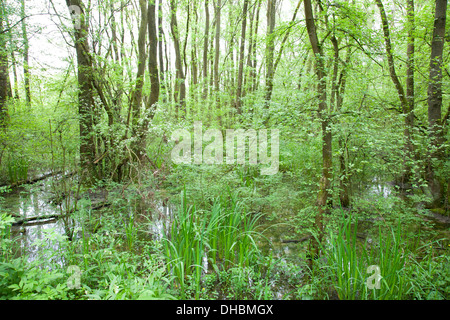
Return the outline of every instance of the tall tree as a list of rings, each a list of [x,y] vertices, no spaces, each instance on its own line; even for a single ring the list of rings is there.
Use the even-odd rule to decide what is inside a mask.
[[[431,46],[430,71],[429,75],[428,98],[428,124],[430,132],[431,144],[430,161],[428,162],[427,175],[427,180],[433,196],[433,206],[440,206],[443,196],[443,185],[436,175],[436,166],[433,159],[442,159],[443,154],[442,147],[443,141],[442,128],[444,124],[441,121],[442,97],[442,74],[443,52],[445,40],[446,13],[447,9],[447,0],[435,0],[435,14],[433,36]]]
[[[220,91],[219,82],[219,69],[220,47],[220,39],[221,17],[221,0],[216,0],[215,12],[216,20],[215,48],[214,69],[214,87],[217,95],[216,100],[217,108],[220,109],[220,100],[219,89]],[[220,114],[219,116],[219,122],[220,120]]]
[[[253,63],[252,58],[252,53],[256,35],[254,31],[255,24],[254,22],[255,18],[255,14],[257,6],[256,5],[256,0],[255,3],[251,6],[252,8],[249,15],[249,29],[248,44],[249,42],[248,50],[246,66],[247,66],[245,75],[244,80],[244,86],[242,95],[245,96],[247,93],[247,91],[251,91],[250,85],[252,80],[251,79],[251,72]]]
[[[9,36],[8,37],[10,47],[10,51],[12,62],[11,60],[13,71],[13,75],[14,79],[13,80],[14,84],[13,85],[14,97],[15,99],[19,99],[19,87],[18,83],[17,64],[17,60],[15,55],[16,47],[13,37],[13,36],[12,32],[7,32]],[[4,17],[5,21],[7,30],[10,30],[10,26],[8,17],[6,16]]]
[[[274,67],[274,63],[275,37],[274,31],[275,27],[276,7],[276,0],[268,0],[267,9],[267,24],[266,47],[266,90],[265,99],[266,107],[269,107],[269,102],[270,102],[273,89]]]
[[[246,29],[247,20],[248,4],[249,0],[244,0],[243,8],[242,13],[242,24],[240,44],[239,53],[239,65],[237,81],[236,97],[235,106],[237,113],[241,114],[242,110],[242,103],[241,99],[242,95],[243,77],[244,59],[245,51]]]
[[[208,93],[208,53],[209,31],[210,22],[209,9],[209,0],[205,0],[205,24],[204,35],[203,56],[203,81],[204,85],[203,92],[203,99],[206,100]]]
[[[199,17],[198,8],[198,2],[193,0],[192,4],[195,17],[193,29],[193,37],[191,37],[191,77],[192,83],[191,88],[194,93],[194,100],[197,101],[197,96],[196,91],[197,93],[198,75],[198,56],[197,52],[198,26]]]
[[[414,0],[407,0],[407,16],[408,22],[407,55],[407,65],[406,92],[407,96],[408,108],[408,113],[406,119],[407,123],[407,127],[412,128],[414,125],[415,89],[414,71],[415,67],[415,38],[414,34],[415,28],[415,17]]]
[[[21,19],[23,43],[23,62],[24,76],[25,90],[26,102],[29,108],[31,105],[31,95],[30,82],[29,59],[29,43],[27,31],[25,5],[25,0],[21,0]]]
[[[160,84],[160,88],[163,93],[163,97],[162,98],[164,102],[165,100],[166,95],[165,91],[166,91],[165,77],[164,75],[165,71],[163,55],[163,39],[164,33],[163,29],[162,10],[162,0],[159,0],[158,3],[158,50],[159,68]]]
[[[145,156],[147,134],[149,122],[153,118],[155,110],[159,97],[159,82],[157,60],[157,53],[158,41],[156,33],[156,7],[154,1],[140,0],[141,14],[141,24],[138,43],[139,50],[138,73],[135,93],[139,90],[138,96],[133,98],[137,100],[134,102],[139,104],[133,108],[135,109],[134,115],[133,128],[135,128],[135,137],[136,141],[134,151],[140,160]],[[148,65],[150,80],[151,91],[147,103],[143,117],[138,113],[141,103],[138,99],[142,100],[142,94],[145,69],[145,60],[147,56],[146,51],[146,30],[148,31],[149,46],[148,57]],[[142,118],[142,126],[137,124]],[[148,7],[145,6],[148,2]]]
[[[148,5],[148,26],[149,48],[149,69],[151,88],[151,92],[149,102],[149,108],[151,108],[151,117],[153,117],[155,105],[159,101],[160,86],[158,70],[157,53],[158,45],[158,41],[156,29],[156,11],[155,0],[151,0]]]
[[[176,80],[175,90],[174,95],[176,106],[176,113],[178,117],[180,112],[185,112],[185,99],[186,95],[185,76],[183,69],[181,51],[180,44],[180,40],[177,19],[176,15],[177,13],[177,0],[170,0],[170,25],[174,44],[175,56]]]
[[[146,40],[148,24],[147,4],[147,0],[139,0],[140,12],[140,23],[138,37],[138,53],[137,72],[135,84],[132,94],[130,107],[132,111],[133,117],[133,128],[135,131],[135,135],[139,130],[138,125],[140,118],[140,112],[142,104],[143,95],[144,77],[146,66],[147,53],[146,46]]]
[[[315,226],[318,231],[318,236],[313,242],[312,247],[314,256],[319,254],[319,246],[323,237],[323,217],[330,198],[329,191],[331,183],[332,165],[332,134],[329,126],[329,122],[327,100],[327,85],[323,51],[321,43],[318,38],[316,25],[312,9],[311,0],[304,0],[305,20],[310,42],[315,58],[315,72],[318,80],[317,91],[318,101],[319,99],[318,114],[321,122],[322,140],[322,176],[320,182],[318,197],[317,199],[318,211],[315,218]]]
[[[77,59],[78,87],[78,107],[80,134],[80,161],[83,168],[88,169],[91,177],[98,177],[94,169],[95,156],[96,152],[93,130],[93,115],[94,111],[93,90],[93,72],[90,48],[88,40],[88,36],[89,24],[86,18],[85,7],[82,0],[66,0],[66,3],[72,15],[79,12],[74,11],[72,5],[80,9],[80,15],[78,18],[78,24],[74,31],[74,37]]]
[[[259,81],[257,81],[257,47],[256,42],[258,33],[260,16],[260,12],[262,0],[257,0],[256,18],[256,22],[253,40],[252,50],[251,54],[252,66],[250,74],[250,76],[252,80],[252,91],[256,91]]]
[[[5,124],[5,119],[7,115],[7,110],[8,90],[9,81],[8,62],[8,57],[6,47],[6,41],[4,33],[4,22],[6,15],[5,8],[5,4],[3,0],[0,0],[0,127],[3,127]]]
[[[113,104],[115,113],[119,115],[122,104],[123,86],[124,79],[123,81],[123,67],[121,63],[123,60],[123,49],[119,47],[118,25],[116,21],[114,4],[114,0],[110,0],[109,5],[110,10],[111,14],[111,30],[112,38],[111,40],[112,44],[112,48],[114,52],[114,57],[115,63],[117,67],[117,73],[119,77],[119,81],[117,83],[117,89],[115,94],[113,98]],[[122,4],[120,11],[122,15],[123,6]]]
[[[411,116],[412,112],[411,107],[411,97],[409,100],[400,81],[396,71],[391,40],[389,24],[383,4],[381,0],[376,0],[376,3],[379,9],[381,18],[384,36],[385,46],[391,80],[394,84],[401,104],[402,112],[405,116],[405,127],[404,131],[405,141],[405,161],[402,176],[402,186],[409,185],[410,181],[410,173],[409,158],[412,157],[411,124]],[[412,42],[408,42],[408,63],[412,63],[410,59],[412,54],[411,48]],[[411,75],[412,70],[408,71],[407,81],[411,81],[412,79]],[[408,13],[411,14],[411,4],[408,4]],[[407,82],[408,88],[411,92],[411,83]],[[408,17],[409,22],[411,22],[411,17]],[[409,36],[407,40],[412,40]]]

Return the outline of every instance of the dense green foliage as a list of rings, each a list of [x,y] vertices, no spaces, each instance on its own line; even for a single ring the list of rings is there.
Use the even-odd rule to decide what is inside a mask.
[[[430,76],[430,56],[435,48],[436,1],[415,0],[414,25],[408,18],[410,1],[386,2],[387,20],[381,18],[379,1],[313,1],[311,19],[307,19],[307,1],[271,0],[227,1],[173,0],[154,3],[147,1],[47,1],[58,17],[69,17],[66,4],[80,5],[84,13],[79,30],[61,18],[56,33],[65,37],[69,54],[51,67],[25,62],[25,42],[33,46],[31,33],[43,41],[45,33],[36,21],[20,18],[20,3],[0,0],[0,250],[0,299],[422,299],[450,299],[450,170],[449,93],[450,85],[448,40],[449,10],[442,12],[447,16],[439,82]],[[227,129],[280,130],[279,171],[273,175],[260,175],[263,164],[232,164],[176,164],[171,153],[178,141],[171,136],[178,128],[194,133],[194,121],[201,121],[204,129],[219,129],[224,135]],[[438,128],[433,127],[430,116],[434,80],[442,86]],[[367,288],[368,266],[378,266],[381,272],[380,289]],[[23,6],[35,14],[42,13],[38,4]],[[314,42],[309,22],[314,22],[318,44]],[[45,223],[28,220],[36,215],[45,216]],[[400,96],[396,76],[408,97]],[[386,21],[391,33],[388,38],[382,23]],[[155,39],[150,27],[161,27]],[[46,56],[40,51],[34,58],[38,62]],[[414,79],[412,93],[409,81],[411,69]],[[29,76],[31,100],[26,99]],[[416,48],[411,59],[411,38]],[[38,230],[39,236],[33,238],[30,230]],[[386,53],[388,39],[392,49]]]

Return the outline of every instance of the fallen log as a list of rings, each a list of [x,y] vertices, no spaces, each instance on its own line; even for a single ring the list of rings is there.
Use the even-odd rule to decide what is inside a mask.
[[[52,221],[55,220],[66,217],[76,211],[77,210],[73,209],[66,214],[56,214],[40,216],[29,217],[27,218],[23,218],[12,223],[12,226],[21,226],[25,225],[26,226],[32,223],[36,222],[40,222],[48,220]],[[100,203],[96,205],[91,207],[90,210],[98,210],[105,207],[109,207],[112,203]],[[14,216],[17,217],[17,215]]]
[[[54,215],[37,216],[25,218],[16,221],[11,225],[15,226],[19,226],[33,222],[38,221],[52,220],[56,220],[62,217],[63,217],[63,215],[57,214],[52,214]]]
[[[0,187],[3,187],[8,186],[12,188],[14,188],[21,185],[28,184],[33,184],[40,181],[44,180],[55,175],[61,174],[63,172],[61,171],[57,172],[54,172],[48,173],[33,179],[29,179],[20,181],[10,184],[4,184],[0,185]]]

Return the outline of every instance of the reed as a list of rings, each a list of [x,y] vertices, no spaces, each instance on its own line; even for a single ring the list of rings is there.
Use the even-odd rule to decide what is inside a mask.
[[[134,247],[137,237],[137,229],[135,226],[134,219],[134,215],[130,214],[128,221],[125,222],[125,227],[124,225],[125,231],[126,243],[129,251],[133,251]]]
[[[410,268],[405,268],[410,248],[405,240],[405,236],[402,232],[400,223],[395,227],[385,227],[390,231],[386,233],[379,225],[378,238],[368,249],[363,241],[357,240],[357,218],[353,223],[350,217],[345,219],[337,235],[330,233],[330,241],[327,251],[328,266],[331,271],[334,285],[340,299],[349,300],[362,299],[381,300],[402,299],[407,295],[410,289]],[[380,287],[369,288],[366,280],[372,275],[367,273],[368,267],[373,265],[378,266],[381,273]]]
[[[407,296],[411,288],[411,270],[407,265],[407,259],[411,249],[406,240],[401,228],[400,221],[395,228],[389,226],[389,231],[384,237],[381,226],[379,227],[378,238],[378,246],[373,254],[366,254],[367,263],[379,265],[381,272],[381,277],[380,289],[367,290],[367,298],[379,300],[402,300]]]
[[[186,277],[193,275],[197,293],[199,292],[202,269],[202,262],[205,251],[206,240],[203,232],[206,222],[199,220],[194,206],[188,206],[186,202],[186,192],[184,191],[182,198],[182,203],[181,208],[177,211],[168,236],[165,231],[164,246],[165,252],[168,264],[180,287],[182,295],[184,298],[186,287]]]
[[[345,220],[337,235],[331,232],[330,235],[330,246],[327,252],[327,259],[330,268],[333,272],[334,277],[333,278],[336,290],[340,299],[352,300],[356,299],[358,292],[360,292],[363,285],[361,272],[362,268],[361,263],[362,262],[358,254],[357,247],[357,239],[356,235],[357,225],[357,220],[352,228],[351,218]]]
[[[255,255],[258,251],[255,238],[260,235],[256,230],[257,223],[261,215],[253,215],[245,212],[241,202],[237,201],[237,194],[230,194],[228,198],[217,199],[213,206],[208,232],[208,239],[211,239],[212,247],[209,257],[211,261],[216,262],[218,258],[222,263],[225,269],[238,265],[242,267],[248,266],[255,259]]]
[[[233,197],[229,203],[217,199],[213,204],[209,212],[198,211],[195,206],[187,206],[186,193],[182,194],[182,203],[168,232],[164,232],[164,247],[167,263],[181,289],[183,298],[186,290],[186,279],[191,278],[195,291],[195,297],[199,299],[200,287],[203,275],[207,270],[204,259],[212,265],[215,270],[219,269],[217,265],[222,265],[224,269],[234,266],[247,266],[253,261],[258,249],[254,238],[257,234],[255,230],[259,216],[252,216],[245,213],[240,203]]]

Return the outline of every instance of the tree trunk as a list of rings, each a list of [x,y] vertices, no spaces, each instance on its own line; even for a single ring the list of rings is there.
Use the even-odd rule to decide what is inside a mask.
[[[242,27],[241,32],[241,40],[239,52],[239,63],[237,83],[235,107],[238,114],[242,114],[242,105],[241,98],[242,94],[243,76],[244,59],[245,51],[246,26],[247,20],[248,0],[244,0],[243,9]]]
[[[257,83],[258,83],[256,74],[257,62],[256,50],[257,48],[256,43],[256,39],[258,32],[259,24],[259,20],[261,4],[262,0],[257,0],[258,4],[258,6],[256,10],[256,24],[254,33],[254,37],[251,56],[252,62],[252,66],[250,74],[251,74],[252,84],[252,91],[256,91],[257,89]]]
[[[166,91],[165,77],[164,72],[165,72],[163,54],[163,39],[164,31],[163,33],[162,11],[162,0],[158,0],[158,39],[159,37],[158,44],[158,50],[159,66],[160,86],[160,90],[163,94],[162,99],[165,103],[167,94]]]
[[[254,21],[256,9],[256,2],[255,2],[249,16],[249,34],[248,41],[249,45],[246,64],[247,68],[247,72],[245,73],[243,85],[244,86],[242,94],[242,95],[246,97],[247,91],[251,91],[250,87],[251,79],[251,75],[250,75],[252,68],[252,55],[254,43],[254,40],[256,36],[256,34],[254,34]]]
[[[29,44],[25,16],[26,18],[25,7],[25,0],[21,0],[21,19],[23,19],[21,23],[22,27],[23,45],[24,45],[23,50],[23,65],[24,73],[25,93],[27,106],[31,108],[31,94],[30,83],[29,60]]]
[[[158,45],[158,41],[156,29],[156,7],[154,2],[150,1],[148,5],[148,25],[149,47],[149,70],[151,86],[151,90],[149,104],[148,108],[150,108],[150,119],[153,119],[156,107],[156,103],[159,101],[160,86],[158,70],[157,53]]]
[[[115,19],[114,10],[114,4],[112,0],[110,0],[111,24],[112,43],[112,47],[114,52],[114,59],[118,69],[118,73],[119,79],[117,86],[117,90],[113,99],[113,109],[116,116],[120,114],[122,106],[123,84],[123,78],[122,55],[122,50],[119,49],[119,40],[117,32],[117,24]]]
[[[220,97],[219,74],[219,68],[220,46],[220,38],[221,16],[221,0],[217,0],[215,12],[216,18],[216,25],[215,44],[215,48],[214,71],[214,83],[216,98],[216,107],[220,112]],[[221,117],[219,113],[219,120],[218,118],[220,124],[221,122]]]
[[[407,112],[405,119],[405,126],[406,126],[404,134],[406,138],[406,155],[405,159],[407,162],[414,160],[414,148],[412,140],[412,132],[414,125],[415,92],[414,70],[415,68],[415,39],[414,35],[415,25],[415,19],[414,0],[408,0],[407,5],[408,35],[407,42],[408,40],[407,49],[407,76],[406,78]],[[404,166],[406,171],[403,179],[403,183],[409,183],[412,177],[411,165],[407,163]]]
[[[431,45],[430,73],[429,77],[428,96],[428,124],[430,132],[431,147],[430,154],[430,160],[428,161],[427,176],[428,183],[433,196],[433,201],[432,206],[436,207],[442,205],[443,193],[443,186],[436,175],[436,165],[433,159],[442,159],[443,155],[442,145],[443,141],[441,117],[442,101],[442,73],[443,51],[445,40],[445,28],[446,20],[447,0],[435,0],[435,15],[433,37]]]
[[[350,173],[348,167],[348,151],[347,140],[346,142],[341,134],[338,142],[340,151],[339,155],[339,159],[340,171],[341,176],[339,180],[340,182],[340,189],[339,196],[340,202],[342,207],[349,207],[350,203]],[[344,94],[346,87],[347,73],[347,69],[350,62],[351,54],[351,49],[349,48],[347,52],[347,56],[342,70],[338,81],[333,90],[336,96],[336,112],[340,112],[343,104]],[[339,55],[337,54],[335,56],[339,61]],[[337,45],[334,50],[338,50]]]
[[[13,39],[13,34],[10,32],[8,32],[9,36],[8,38],[10,47],[11,47],[11,55],[13,71],[13,90],[14,94],[13,98],[19,100],[20,100],[19,91],[18,79],[17,70],[17,61],[15,55],[15,47]],[[6,27],[9,31],[10,27],[8,17],[4,16],[3,18],[5,19]]]
[[[208,53],[209,31],[210,20],[209,11],[209,0],[205,0],[205,27],[204,36],[203,57],[203,86],[204,84],[203,93],[203,100],[206,100],[208,96]]]
[[[195,16],[195,21],[193,31],[195,36],[191,38],[191,62],[192,85],[194,93],[194,101],[197,102],[197,95],[198,73],[198,67],[197,46],[197,39],[196,35],[198,34],[198,17],[199,19],[198,10],[198,5],[196,1],[194,1],[193,4],[193,8]]]
[[[140,118],[140,114],[142,103],[142,98],[144,82],[144,77],[146,66],[147,53],[146,50],[146,39],[148,24],[148,20],[147,7],[146,0],[139,0],[140,10],[140,23],[138,35],[138,61],[136,79],[135,86],[132,93],[131,103],[131,107],[133,116],[133,128],[135,132],[139,131],[138,122]]]
[[[315,226],[318,231],[318,237],[312,242],[313,255],[318,257],[319,251],[319,246],[322,241],[323,235],[323,216],[326,211],[329,200],[329,190],[331,182],[332,158],[332,137],[327,112],[327,89],[325,69],[323,55],[321,45],[318,39],[316,28],[311,5],[311,0],[304,0],[304,5],[306,25],[310,41],[315,57],[315,68],[318,81],[317,91],[319,102],[318,112],[322,126],[322,157],[323,161],[322,170],[322,174],[317,201],[318,208],[318,212],[315,218]]]
[[[6,41],[4,40],[3,33],[4,29],[3,24],[3,20],[5,17],[5,13],[3,9],[4,8],[4,4],[3,0],[0,0],[0,11],[1,9],[0,16],[0,127],[4,127],[7,116],[8,85],[9,81],[8,62],[8,57],[6,47]]]
[[[93,131],[94,105],[92,93],[93,93],[93,77],[92,62],[90,54],[90,48],[88,40],[88,31],[89,29],[88,22],[85,17],[84,6],[81,0],[65,0],[70,11],[70,6],[76,6],[81,9],[80,23],[79,28],[75,28],[74,32],[75,36],[75,45],[77,57],[78,75],[78,99],[79,109],[78,109],[80,120],[79,119],[80,133],[80,160],[82,168],[87,169],[91,176],[97,179],[97,174],[94,169],[95,153],[95,144]]]
[[[267,17],[267,24],[266,49],[266,88],[265,103],[267,108],[269,107],[273,89],[274,67],[274,61],[273,63],[274,55],[274,38],[275,18],[276,0],[268,0]]]
[[[176,114],[178,118],[181,112],[185,113],[185,99],[186,95],[185,78],[182,63],[181,51],[179,38],[179,34],[177,20],[176,16],[177,8],[176,0],[171,0],[170,3],[171,18],[170,25],[174,43],[175,55],[176,79],[176,84],[174,92],[174,95],[176,107]]]

